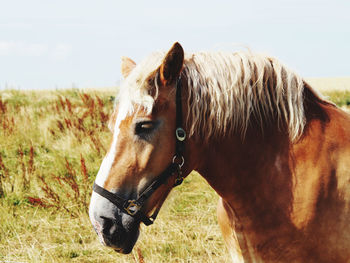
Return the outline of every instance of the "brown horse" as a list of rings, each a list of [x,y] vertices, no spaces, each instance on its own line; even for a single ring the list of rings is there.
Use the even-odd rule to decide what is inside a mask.
[[[227,53],[222,52],[185,54],[180,44],[175,43],[168,53],[154,53],[137,66],[131,59],[123,58],[122,72],[125,79],[120,89],[118,105],[112,115],[110,126],[113,133],[113,140],[96,178],[90,206],[90,219],[102,243],[122,253],[130,253],[138,237],[140,221],[151,225],[162,204],[174,185],[179,183],[193,170],[198,171],[221,197],[218,206],[218,219],[225,242],[234,262],[350,262],[350,116],[332,104],[321,98],[306,82],[275,59],[247,52]]]

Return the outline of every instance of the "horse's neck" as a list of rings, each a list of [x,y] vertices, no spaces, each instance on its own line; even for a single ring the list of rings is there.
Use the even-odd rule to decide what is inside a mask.
[[[201,154],[204,158],[201,167],[197,167],[199,172],[234,211],[235,217],[231,220],[238,220],[244,230],[244,235],[249,235],[250,241],[257,244],[275,238],[276,233],[283,233],[288,231],[282,222],[290,221],[286,218],[289,214],[292,196],[292,177],[289,165],[289,149],[290,145],[288,137],[275,132],[270,134],[270,136],[264,136],[264,140],[260,136],[248,133],[245,142],[241,142],[240,138],[216,142],[212,145],[207,145],[206,149],[202,149]],[[247,246],[247,244],[243,245],[241,243],[241,247]]]
[[[289,185],[291,180],[289,170],[289,141],[288,136],[284,136],[277,132],[270,133],[269,136],[261,136],[252,132],[247,134],[247,138],[243,141],[239,138],[228,139],[221,141],[216,141],[211,146],[210,142],[201,152],[201,156],[207,161],[203,161],[201,167],[197,167],[199,172],[211,185],[218,193],[222,197],[227,200],[234,200],[238,202],[240,199],[249,200],[256,197],[263,198],[267,201],[275,200],[275,191],[279,192],[281,188]],[[270,192],[266,192],[264,187],[271,187]]]
[[[241,136],[210,142],[204,146],[197,146],[200,157],[198,159],[202,162],[196,161],[201,164],[196,168],[224,200],[228,201],[233,207],[237,207],[237,212],[250,217],[250,213],[256,214],[260,210],[274,212],[285,215],[289,215],[293,205],[293,185],[298,178],[295,178],[295,161],[292,153],[296,148],[295,144],[291,143],[288,135],[286,131],[282,131],[272,123],[271,127],[265,127],[263,133],[260,127],[249,127],[245,138],[242,142]],[[317,126],[322,126],[329,122],[328,112],[328,108],[334,108],[333,106],[321,101],[307,85],[304,94],[305,99],[304,104],[306,119],[306,123],[302,143],[297,144],[302,151],[309,147],[306,145],[311,145],[315,139],[310,134],[320,133],[317,140],[322,140],[322,130]],[[242,211],[238,211],[240,207],[244,207]],[[319,154],[316,150],[314,154]]]
[[[337,251],[341,251],[342,247],[350,241],[350,228],[347,224],[350,212],[343,207],[350,202],[349,185],[348,187],[350,164],[349,160],[350,146],[350,116],[328,104],[319,105],[313,102],[306,106],[307,122],[303,137],[296,143],[290,143],[288,137],[278,132],[265,131],[265,137],[255,133],[253,129],[247,134],[245,142],[241,142],[240,138],[235,138],[212,142],[204,146],[198,144],[197,161],[201,160],[196,168],[222,198],[232,211],[232,219],[239,222],[238,230],[245,237],[239,241],[243,254],[247,255],[251,254],[245,247],[254,247],[256,253],[267,258],[267,262],[301,262],[312,253],[316,256],[309,262],[317,262],[318,256],[327,253],[329,259]],[[330,233],[327,225],[333,225],[337,230]],[[317,242],[313,233],[322,241]],[[347,262],[345,259],[332,262]],[[237,225],[234,221],[231,226]],[[344,258],[350,257],[347,253]]]

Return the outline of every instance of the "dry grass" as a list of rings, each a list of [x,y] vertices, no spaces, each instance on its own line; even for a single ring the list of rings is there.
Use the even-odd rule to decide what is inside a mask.
[[[83,92],[78,90],[56,91],[21,92],[20,91],[0,91],[0,178],[0,261],[33,262],[66,262],[70,261],[85,262],[226,262],[228,259],[216,220],[216,204],[218,197],[198,174],[192,174],[181,187],[175,189],[162,209],[155,225],[147,228],[143,227],[141,236],[134,252],[129,255],[121,255],[100,245],[88,219],[87,209],[91,191],[91,186],[111,136],[106,126],[107,119],[113,105],[113,91],[95,91]]]
[[[216,205],[218,198],[216,194],[198,174],[193,173],[186,179],[184,184],[174,190],[165,203],[154,225],[146,228],[142,225],[141,236],[133,252],[129,255],[121,255],[100,245],[88,219],[87,208],[91,191],[91,186],[111,136],[106,126],[106,122],[113,106],[114,91],[110,90],[82,92],[78,90],[52,91],[17,91],[9,90],[0,92],[0,261],[31,262],[131,262],[135,263],[150,262],[228,262],[229,258],[220,233],[216,218]],[[310,80],[318,88],[321,84],[327,86],[339,86],[342,91],[325,92],[328,97],[343,107],[348,108],[350,104],[350,91],[344,91],[344,87],[349,87],[350,79],[342,86],[335,80]]]

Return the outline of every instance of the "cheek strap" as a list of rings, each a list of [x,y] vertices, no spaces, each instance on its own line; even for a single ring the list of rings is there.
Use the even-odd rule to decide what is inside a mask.
[[[181,79],[179,78],[176,85],[176,126],[175,135],[176,145],[175,154],[170,164],[147,188],[141,193],[137,199],[125,199],[105,189],[94,182],[93,187],[93,191],[105,198],[117,206],[122,211],[144,223],[146,226],[153,224],[160,210],[161,204],[163,202],[158,202],[158,205],[151,216],[149,217],[144,213],[143,209],[148,198],[162,185],[167,183],[170,177],[176,176],[173,188],[179,185],[183,182],[182,167],[184,164],[184,159],[183,155],[184,149],[184,142],[186,138],[186,133],[182,126],[182,99],[181,92],[182,86]]]

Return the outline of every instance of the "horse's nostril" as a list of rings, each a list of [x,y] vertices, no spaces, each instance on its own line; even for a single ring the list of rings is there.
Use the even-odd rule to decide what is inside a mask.
[[[102,216],[100,217],[102,220],[102,231],[104,235],[110,237],[114,235],[115,233],[120,232],[124,229],[122,227],[118,225],[117,221],[114,219],[113,219],[106,217]]]
[[[110,229],[115,223],[113,219],[102,216],[99,217],[102,219],[102,228],[105,229]]]
[[[104,242],[107,246],[111,246],[117,248],[119,247],[122,242],[123,238],[125,238],[125,231],[122,227],[118,225],[116,220],[108,217],[101,216],[99,217],[102,227],[102,234]]]
[[[133,228],[127,229],[122,225],[121,218],[105,215],[104,216],[95,214],[93,220],[93,224],[95,229],[102,244],[113,248],[118,252],[126,254],[130,253],[138,237],[139,233],[138,229],[137,224],[130,224],[130,226],[134,226]]]

